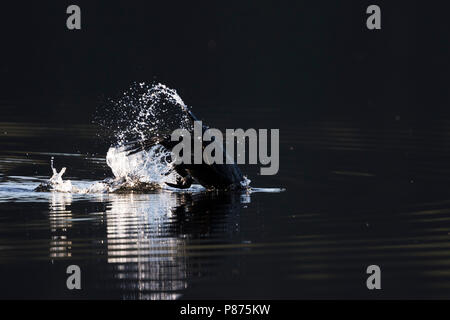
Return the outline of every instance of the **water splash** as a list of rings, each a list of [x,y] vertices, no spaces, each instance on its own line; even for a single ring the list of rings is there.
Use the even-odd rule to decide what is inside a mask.
[[[112,147],[108,150],[106,158],[107,165],[110,167],[116,179],[123,179],[128,182],[135,181],[139,181],[145,183],[161,183],[172,181],[171,177],[174,173],[170,159],[170,152],[159,146],[154,146],[148,151],[144,151],[131,155],[127,155],[127,152],[123,151],[123,147]]]
[[[161,83],[150,85],[143,83],[135,83],[117,99],[111,101],[97,110],[96,121],[103,129],[103,133],[114,146],[121,146],[129,141],[142,140],[170,135],[177,128],[193,129],[193,123],[188,114],[189,109],[174,89],[171,89]]]
[[[66,170],[65,166],[59,173],[54,167],[53,156],[51,160],[52,177],[46,182],[37,187],[35,191],[52,191],[78,193],[110,193],[133,192],[147,192],[164,189],[182,192],[196,192],[205,190],[201,185],[194,185],[182,191],[167,186],[165,182],[176,183],[178,175],[174,169],[170,155],[170,151],[161,146],[156,145],[149,149],[129,155],[125,150],[125,144],[131,141],[141,141],[156,137],[167,137],[173,130],[181,128],[193,130],[193,123],[188,108],[175,90],[169,88],[162,84],[150,85],[143,83],[136,83],[116,101],[110,101],[109,105],[97,116],[98,122],[104,129],[112,130],[113,142],[106,155],[106,162],[115,177],[96,182],[86,187],[73,186],[71,180],[63,180],[62,177]],[[247,193],[252,192],[249,179],[246,177],[241,183]],[[269,192],[279,192],[284,190],[278,189]],[[268,192],[261,189],[257,189],[257,192]]]

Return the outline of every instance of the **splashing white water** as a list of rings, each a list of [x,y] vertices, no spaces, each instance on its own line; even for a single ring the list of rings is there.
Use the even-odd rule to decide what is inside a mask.
[[[107,165],[110,167],[116,179],[124,180],[129,182],[136,181],[144,183],[156,183],[160,184],[166,182],[172,181],[173,172],[171,163],[169,161],[170,152],[159,146],[154,146],[148,151],[143,151],[129,156],[123,149],[123,147],[112,147],[108,150],[106,158]]]
[[[161,189],[174,190],[178,190],[165,185],[166,182],[176,183],[177,174],[172,168],[168,151],[159,146],[154,146],[148,151],[143,151],[129,156],[126,151],[123,151],[123,147],[111,147],[108,151],[106,158],[107,165],[110,167],[114,175],[114,178],[108,178],[102,181],[95,182],[87,186],[83,186],[73,185],[70,180],[63,180],[63,176],[66,171],[65,167],[59,172],[53,167],[53,157],[51,161],[52,176],[47,182],[43,183],[36,188],[36,191],[52,191],[83,194],[92,193],[142,192],[147,192]],[[205,189],[199,185],[194,185],[183,191],[197,192]]]
[[[64,192],[72,192],[74,188],[73,187],[71,181],[69,180],[64,181],[62,178],[67,168],[63,167],[59,173],[58,173],[56,169],[52,167],[53,174],[52,176],[49,180],[49,184],[53,186],[55,191]]]
[[[120,148],[110,148],[107,155],[107,163],[111,168],[115,176],[114,178],[110,178],[83,186],[77,185],[73,185],[70,180],[63,180],[62,177],[66,171],[65,166],[59,173],[52,165],[53,175],[48,181],[38,186],[34,191],[53,191],[65,193],[87,194],[110,193],[148,192],[158,190],[166,190],[176,192],[188,192],[193,193],[205,191],[204,187],[198,184],[193,184],[190,188],[184,189],[173,188],[165,184],[167,182],[175,183],[177,173],[168,168],[172,165],[164,159],[163,154],[155,147],[147,152],[141,152],[131,156],[127,156]],[[283,188],[250,188],[250,180],[246,178],[241,184],[245,187],[242,191],[241,200],[242,203],[250,202],[249,196],[253,193],[278,193],[286,190]]]
[[[113,129],[114,143],[107,152],[106,159],[107,164],[112,170],[114,177],[93,184],[87,187],[81,187],[73,186],[70,180],[65,181],[61,178],[67,169],[63,168],[59,174],[53,166],[53,157],[51,164],[53,175],[48,182],[41,185],[36,189],[44,191],[49,190],[63,192],[88,193],[129,191],[147,191],[169,187],[164,182],[175,183],[177,175],[170,162],[170,152],[159,146],[155,146],[147,151],[143,151],[130,155],[125,151],[124,144],[128,142],[137,140],[141,141],[154,137],[163,136],[177,128],[188,128],[192,124],[187,112],[188,108],[175,90],[169,88],[162,84],[150,85],[141,83],[133,85],[120,99],[112,102],[108,109],[101,112],[99,122],[104,128]],[[113,118],[108,118],[109,114]]]
[[[188,108],[175,90],[171,89],[160,83],[153,85],[148,85],[144,83],[135,84],[122,95],[119,99],[109,102],[109,104],[100,108],[97,121],[106,131],[109,138],[112,130],[113,143],[119,147],[129,141],[142,140],[154,137],[166,136],[176,129],[183,128],[188,129],[193,127],[193,123],[188,114]]]
[[[114,146],[110,147],[106,156],[106,162],[115,176],[86,186],[74,186],[70,180],[63,181],[62,177],[66,170],[64,167],[59,173],[53,166],[53,157],[51,163],[53,175],[47,182],[40,185],[36,191],[51,191],[81,193],[147,192],[159,189],[164,189],[182,192],[195,192],[205,190],[201,185],[194,185],[182,191],[168,186],[166,182],[175,183],[178,175],[173,168],[169,151],[160,146],[154,146],[147,151],[143,151],[129,155],[124,146],[127,142],[161,136],[167,136],[167,133],[179,128],[192,128],[192,120],[189,116],[187,107],[176,91],[161,84],[151,86],[141,83],[134,86],[112,105],[112,109],[101,114],[107,116],[110,112],[114,118],[104,120],[101,124],[105,127],[113,128],[115,140]],[[247,192],[251,192],[250,180],[245,177],[241,184]],[[254,190],[260,192],[264,192],[263,188]],[[272,192],[282,191],[281,189],[273,189]]]

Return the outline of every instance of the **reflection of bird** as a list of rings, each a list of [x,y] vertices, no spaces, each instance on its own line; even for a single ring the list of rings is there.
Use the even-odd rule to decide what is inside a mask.
[[[165,192],[150,194],[111,194],[107,196],[108,202],[106,213],[107,247],[108,263],[114,265],[115,274],[114,278],[119,280],[118,287],[126,291],[125,298],[156,299],[172,300],[179,297],[179,292],[187,287],[187,270],[185,248],[185,240],[170,235],[164,227],[168,222],[172,214],[171,211],[180,201],[177,194]]]
[[[92,200],[104,203],[106,209],[104,214],[95,214],[94,224],[106,228],[106,235],[101,231],[101,237],[97,243],[102,248],[98,252],[99,258],[105,254],[109,272],[101,273],[96,281],[107,282],[109,288],[117,289],[121,297],[127,299],[162,299],[167,300],[179,298],[189,286],[190,280],[199,276],[196,270],[203,267],[197,260],[194,267],[189,258],[195,248],[190,247],[189,239],[207,236],[214,232],[227,233],[234,232],[239,225],[239,215],[242,201],[248,204],[249,198],[243,198],[241,193],[231,192],[188,193],[182,192],[161,191],[147,194],[94,194]],[[87,225],[74,223],[78,216],[72,214],[71,207],[73,201],[71,193],[53,192],[49,202],[51,231],[50,254],[51,259],[72,259],[83,254],[85,249],[78,239],[72,237],[78,229]],[[91,223],[86,219],[84,223]]]
[[[221,224],[221,230],[228,232],[233,232],[239,224],[239,214],[241,210],[241,204],[250,202],[250,195],[242,197],[246,193],[232,192],[211,192],[207,193],[192,194],[186,193],[183,203],[173,209],[172,218],[174,222],[173,227],[178,234],[187,235],[194,237],[200,237],[211,232],[219,224]]]
[[[208,164],[203,161],[201,164],[193,164],[193,159],[190,164],[179,164],[174,166],[174,170],[178,173],[177,183],[165,183],[172,187],[183,189],[189,188],[192,184],[195,181],[208,189],[234,190],[246,188],[245,178],[238,167],[235,163],[229,164],[225,163],[221,164],[214,163]],[[160,145],[170,151],[179,143],[176,141],[171,141],[170,135],[165,135],[143,140],[136,140],[125,144],[125,150],[130,155],[144,150],[148,150],[156,145]],[[187,108],[183,108],[191,121],[199,121],[197,117]],[[202,134],[209,128],[203,125]],[[206,145],[202,139],[202,150]],[[191,140],[196,138],[191,133]],[[223,150],[226,158],[227,157],[226,150]]]
[[[157,299],[176,299],[188,286],[188,280],[194,276],[187,260],[189,256],[187,239],[204,235],[210,233],[215,224],[224,223],[235,231],[237,223],[235,219],[240,209],[240,194],[224,192],[218,193],[205,193],[195,194],[164,191],[150,194],[108,194],[107,199],[106,221],[107,227],[107,247],[108,263],[114,265],[115,274],[113,278],[119,280],[118,286],[125,291],[126,298]]]

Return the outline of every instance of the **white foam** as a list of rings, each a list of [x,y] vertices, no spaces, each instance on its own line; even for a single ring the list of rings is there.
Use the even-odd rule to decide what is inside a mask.
[[[148,151],[144,151],[131,155],[127,155],[127,153],[123,151],[123,147],[112,147],[107,151],[106,162],[111,169],[116,179],[121,179],[129,182],[138,181],[144,183],[153,183],[162,184],[166,182],[173,181],[172,170],[172,164],[168,161],[170,153],[159,146],[154,146]]]

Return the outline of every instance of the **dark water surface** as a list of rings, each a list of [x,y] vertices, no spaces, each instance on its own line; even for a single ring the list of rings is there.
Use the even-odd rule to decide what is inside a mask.
[[[102,298],[135,299],[246,298],[417,298],[450,297],[450,147],[450,120],[442,119],[421,127],[387,115],[379,120],[383,124],[374,126],[361,119],[342,118],[286,123],[280,129],[280,170],[277,176],[257,176],[259,166],[245,167],[254,187],[282,187],[288,189],[281,193],[232,194],[155,192],[151,194],[72,194],[51,192],[35,193],[32,188],[50,177],[50,159],[54,156],[56,168],[67,167],[65,178],[79,184],[88,184],[112,175],[104,160],[107,147],[96,136],[96,127],[89,125],[4,121],[0,126],[0,298]],[[373,264],[380,265],[382,273],[382,290],[375,292],[366,289],[366,267]],[[82,291],[69,291],[66,287],[66,267],[73,264],[79,265],[82,272]],[[277,116],[271,119],[272,125],[265,126],[266,114],[259,112],[260,119],[252,117],[253,122],[242,122],[231,127],[277,127]],[[231,117],[224,112],[213,124],[218,127],[230,127]]]

